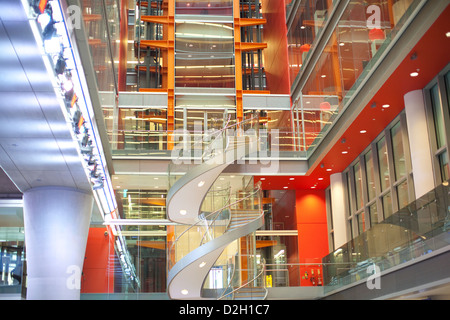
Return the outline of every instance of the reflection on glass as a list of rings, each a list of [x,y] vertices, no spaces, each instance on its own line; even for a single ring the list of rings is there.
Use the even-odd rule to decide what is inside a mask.
[[[346,177],[347,186],[346,184],[347,201],[349,209],[348,211],[348,215],[351,216],[352,212],[351,199],[351,176],[349,171],[345,173]],[[350,230],[352,230],[351,228]]]
[[[400,209],[404,207],[409,204],[408,188],[407,181],[403,181],[397,188],[398,206]]]
[[[378,155],[379,163],[380,178],[381,190],[383,191],[390,186],[389,171],[388,160],[387,147],[385,139],[383,136],[377,144]]]
[[[384,214],[384,218],[386,219],[390,216],[391,216],[393,212],[392,205],[392,199],[390,191],[389,193],[382,197],[383,210]]]
[[[370,224],[372,228],[375,224],[377,224],[379,220],[378,219],[377,205],[376,203],[371,204],[369,208]]]
[[[232,24],[191,21],[181,22],[176,24],[175,37],[176,44],[175,53],[175,87],[180,87],[225,88],[234,88],[234,76],[235,72],[234,63],[234,41],[233,28]]]
[[[357,215],[358,227],[358,233],[360,234],[364,232],[365,230],[365,213],[363,212]]]
[[[206,0],[202,1],[188,0],[175,0],[175,11],[176,15],[188,15],[227,16],[231,16],[233,12],[233,0]]]
[[[288,46],[290,73],[290,80],[292,85],[309,53],[311,46],[322,30],[328,17],[334,6],[334,1],[322,0],[314,0],[310,1],[302,1],[298,8],[296,8],[296,13],[290,29],[288,33]]]
[[[400,121],[391,129],[392,143],[394,163],[394,167],[396,180],[398,180],[402,177],[406,175],[406,166],[405,155],[403,145],[403,141]]]
[[[357,210],[361,208],[363,205],[364,199],[363,201],[362,193],[363,187],[362,183],[361,170],[360,164],[359,162],[354,165],[355,189],[356,193],[356,204]]]
[[[437,84],[431,88],[431,98],[433,115],[434,121],[436,138],[437,142],[437,149],[439,149],[445,145],[445,126],[444,122],[442,106],[440,98],[439,89]]]
[[[303,96],[312,96],[321,97],[324,101],[326,97],[337,97],[338,101],[334,104],[328,101],[333,112],[327,122],[333,122],[344,108],[351,97],[358,89],[384,51],[388,48],[387,44],[395,38],[412,10],[417,5],[419,1],[402,0],[398,1],[372,0],[374,1],[350,1],[330,37],[323,51],[319,53],[311,73],[301,89]],[[318,6],[307,12],[299,11],[300,16],[295,19],[288,32],[290,70],[291,74],[290,81],[295,81],[307,59],[308,53],[313,51],[318,33],[328,15],[330,3],[334,5],[334,1],[302,1],[307,7],[313,2]],[[316,130],[314,138],[321,138],[328,130],[329,126],[323,126],[319,135]],[[323,121],[318,113],[311,121]],[[317,129],[304,127],[306,134]],[[310,140],[308,145],[317,146],[316,140]]]
[[[441,177],[442,181],[446,181],[449,179],[450,171],[448,155],[448,154],[447,150],[439,155],[439,161],[441,172]]]
[[[372,151],[370,151],[366,153],[365,157],[366,173],[367,181],[367,185],[369,200],[373,199],[375,197],[376,193],[375,181],[374,170],[372,155]]]

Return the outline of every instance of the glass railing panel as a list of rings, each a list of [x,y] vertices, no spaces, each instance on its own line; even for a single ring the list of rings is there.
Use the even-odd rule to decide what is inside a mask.
[[[288,32],[288,44],[289,64],[291,87],[299,75],[301,69],[309,57],[311,47],[315,45],[316,39],[318,39],[327,21],[335,6],[337,1],[320,0],[310,1],[303,0],[298,7]],[[288,2],[287,5],[287,11],[288,15],[292,7],[292,3]]]
[[[117,92],[117,66],[114,61],[118,61],[119,45],[119,15],[118,1],[113,1],[101,2],[89,0],[82,2],[81,8],[83,17],[84,25],[96,76],[97,83],[99,91]]]
[[[450,227],[450,199],[449,194],[450,190],[448,182],[445,183],[390,216],[383,221],[373,226],[367,231],[325,257],[322,262],[328,266],[324,269],[324,283],[328,286],[326,290],[330,291],[336,288],[368,277],[367,267],[375,265],[382,271],[402,264],[418,258],[450,245],[450,235],[448,231]],[[340,264],[338,269],[334,264]],[[348,266],[343,268],[343,264]]]
[[[294,110],[301,112],[303,120],[303,127],[299,130],[307,137],[306,146],[311,152],[320,142],[323,137],[338,118],[364,82],[375,69],[380,60],[387,51],[391,43],[397,39],[400,32],[421,1],[417,0],[413,1],[405,0],[393,2],[379,1],[372,1],[370,5],[364,2],[350,2],[337,24],[324,50],[320,53],[312,71],[301,90],[302,94],[294,104]]]

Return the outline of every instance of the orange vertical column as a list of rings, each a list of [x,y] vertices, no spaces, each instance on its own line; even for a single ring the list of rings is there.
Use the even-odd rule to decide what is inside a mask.
[[[243,91],[242,82],[242,60],[241,39],[240,16],[240,0],[234,0],[233,3],[234,30],[235,59],[235,77],[236,99],[236,120],[239,122],[243,120],[243,110],[242,95]]]
[[[167,33],[168,37],[167,60],[167,79],[168,99],[167,122],[167,129],[168,137],[167,144],[168,150],[172,150],[174,143],[173,139],[174,123],[174,114],[175,98],[174,94],[175,80],[175,17],[175,0],[168,0],[168,18]]]

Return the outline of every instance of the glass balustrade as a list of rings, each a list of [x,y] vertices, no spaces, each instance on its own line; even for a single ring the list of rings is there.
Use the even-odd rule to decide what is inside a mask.
[[[368,268],[376,266],[382,271],[398,266],[433,252],[450,244],[450,190],[448,181],[385,219],[343,246],[323,258],[323,271],[325,291],[329,292],[343,286],[368,277],[372,274]]]

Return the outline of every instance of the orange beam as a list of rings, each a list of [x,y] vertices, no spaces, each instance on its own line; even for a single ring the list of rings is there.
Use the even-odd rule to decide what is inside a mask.
[[[141,40],[140,43],[140,47],[143,48],[151,47],[156,48],[167,49],[170,45],[169,41],[165,40]]]
[[[244,18],[243,18],[239,18],[239,20],[238,22],[241,27],[248,26],[252,26],[257,25],[266,24],[267,20],[265,19]]]
[[[145,16],[141,16],[141,20],[145,22],[155,23],[164,24],[168,24],[170,19],[169,18],[168,16],[155,16],[143,15]]]
[[[267,48],[267,43],[252,43],[242,42],[240,43],[239,43],[241,51],[252,51],[260,49],[264,49]],[[237,42],[236,44],[238,44]]]
[[[147,71],[147,67],[145,66],[139,66],[139,71]],[[154,66],[150,66],[149,68],[150,72],[156,72],[156,67]],[[162,67],[161,70],[162,68],[162,73],[167,73],[167,67]],[[137,67],[136,68],[137,70]]]

